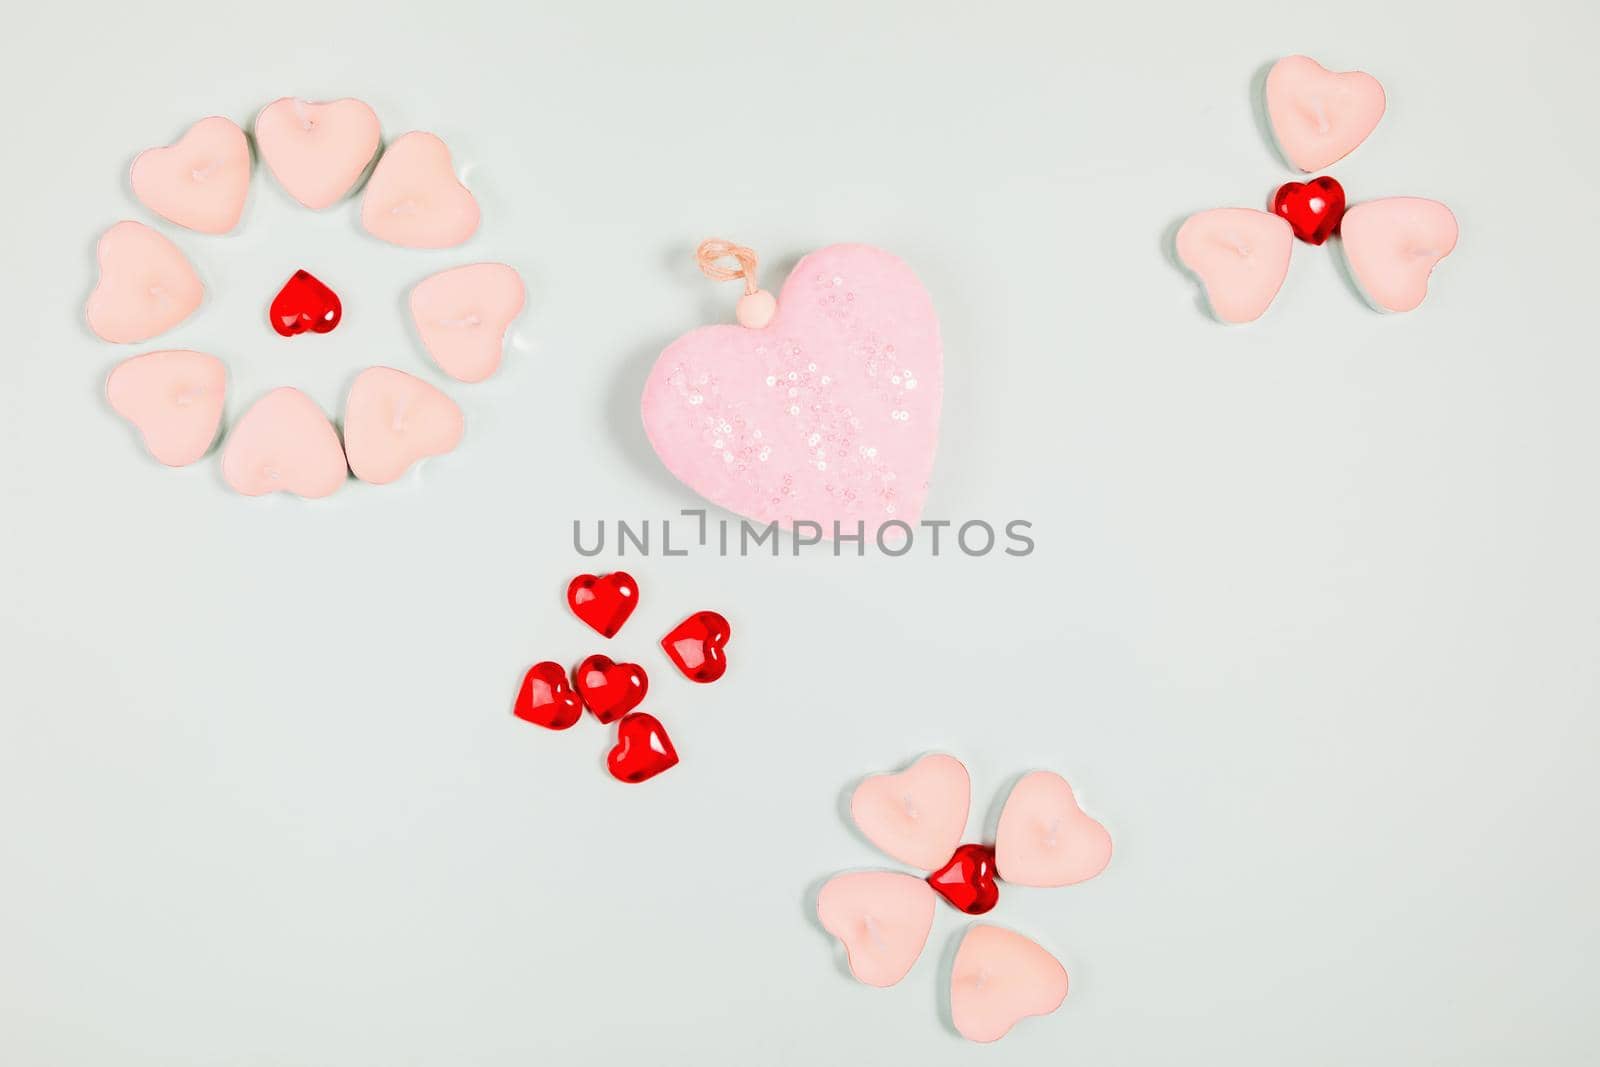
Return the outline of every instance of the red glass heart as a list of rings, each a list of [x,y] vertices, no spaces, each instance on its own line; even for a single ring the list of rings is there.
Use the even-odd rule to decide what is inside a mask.
[[[1334,178],[1323,176],[1306,183],[1294,182],[1286,183],[1277,190],[1272,201],[1272,211],[1289,222],[1296,238],[1314,245],[1320,245],[1336,232],[1345,212],[1346,200],[1343,188]]]
[[[638,706],[645,696],[648,686],[648,677],[639,665],[631,663],[617,663],[603,655],[591,655],[581,662],[574,674],[574,683],[583,702],[602,723],[610,723]]]
[[[618,780],[629,783],[640,783],[678,764],[678,755],[661,723],[649,713],[635,712],[625,716],[619,724],[618,741],[609,754],[607,761],[608,770]]]
[[[550,729],[563,730],[573,726],[581,716],[583,704],[568,682],[566,670],[558,663],[544,661],[535,665],[526,673],[514,707],[514,714],[519,718]]]
[[[964,844],[957,848],[949,861],[939,870],[928,876],[926,881],[953,906],[964,913],[975,915],[986,913],[996,905],[999,893],[995,869],[995,854],[993,848],[978,844]]]
[[[569,606],[577,617],[605,637],[610,638],[617,634],[638,604],[638,588],[632,576],[620,570],[601,577],[582,573],[570,582],[567,595]]]
[[[269,320],[274,330],[282,336],[292,336],[306,332],[328,333],[338,325],[342,317],[342,305],[338,296],[325,284],[305,270],[297,270],[282,287],[270,305]]]
[[[711,611],[702,611],[692,614],[681,622],[661,640],[661,645],[671,660],[685,676],[694,681],[704,683],[714,682],[724,675],[727,665],[724,648],[731,634],[729,623],[722,615]]]

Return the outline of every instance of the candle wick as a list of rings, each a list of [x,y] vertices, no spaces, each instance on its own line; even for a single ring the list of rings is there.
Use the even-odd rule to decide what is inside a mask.
[[[1325,134],[1329,132],[1330,126],[1323,104],[1322,98],[1318,97],[1312,101],[1313,115],[1319,133]]]

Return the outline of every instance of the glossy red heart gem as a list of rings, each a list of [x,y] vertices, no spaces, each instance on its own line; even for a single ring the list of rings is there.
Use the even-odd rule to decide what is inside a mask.
[[[545,660],[535,665],[526,673],[514,707],[514,714],[519,718],[550,729],[561,730],[571,727],[581,716],[583,704],[569,683],[566,670],[559,664]]]
[[[999,893],[996,877],[994,848],[978,844],[965,844],[958,847],[949,861],[939,870],[929,875],[926,881],[953,906],[965,913],[975,915],[986,913],[994,907],[998,900]]]
[[[1325,175],[1306,183],[1294,182],[1286,183],[1277,190],[1272,201],[1272,211],[1289,222],[1296,238],[1314,245],[1320,245],[1336,232],[1345,212],[1346,204],[1345,192],[1339,182]]]
[[[269,314],[269,320],[274,330],[282,336],[292,336],[306,332],[328,333],[338,325],[342,316],[342,305],[338,296],[325,284],[305,270],[297,270],[283,286],[271,303]]]
[[[577,617],[605,637],[610,638],[616,635],[637,606],[638,588],[632,576],[621,570],[600,577],[589,574],[580,574],[570,582],[567,595],[569,606]]]
[[[665,730],[655,717],[647,713],[635,712],[625,716],[619,724],[618,741],[609,754],[607,760],[608,771],[618,780],[629,783],[640,783],[678,764],[678,756]]]
[[[610,723],[638,706],[647,692],[648,677],[639,665],[631,663],[617,663],[603,655],[591,655],[582,662],[574,673],[574,683],[583,702],[602,723]]]
[[[685,676],[694,681],[704,683],[713,682],[723,676],[727,666],[724,648],[731,634],[729,623],[721,614],[710,611],[702,611],[692,614],[681,622],[661,640],[661,645],[671,660]]]

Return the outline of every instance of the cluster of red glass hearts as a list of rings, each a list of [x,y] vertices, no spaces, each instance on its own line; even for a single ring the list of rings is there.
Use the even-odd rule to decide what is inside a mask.
[[[1272,199],[1272,211],[1289,223],[1295,236],[1304,242],[1314,245],[1321,245],[1337,232],[1346,210],[1346,196],[1341,184],[1331,177],[1321,176],[1306,182],[1289,182],[1279,187]]]
[[[644,782],[677,764],[679,757],[664,727],[655,716],[637,709],[649,690],[648,676],[640,664],[616,661],[600,653],[583,658],[569,678],[566,668],[553,661],[540,661],[526,672],[514,706],[516,717],[556,731],[576,725],[585,707],[603,724],[618,723],[618,738],[607,759],[607,768],[616,779],[630,783]],[[727,667],[725,648],[732,631],[725,617],[713,611],[697,611],[680,622],[659,642],[670,660],[690,680],[706,684],[721,678]],[[567,591],[568,604],[574,615],[608,640],[618,634],[637,606],[639,596],[637,582],[626,572],[617,571],[601,576],[582,574],[572,580]]]

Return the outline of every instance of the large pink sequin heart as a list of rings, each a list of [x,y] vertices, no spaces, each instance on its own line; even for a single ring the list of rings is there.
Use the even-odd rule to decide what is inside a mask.
[[[886,522],[916,523],[922,511],[936,449],[942,392],[942,346],[932,300],[908,266],[888,252],[862,245],[833,245],[808,255],[797,264],[778,296],[776,316],[763,328],[721,325],[695,329],[667,346],[648,377],[641,405],[645,429],[654,449],[671,472],[701,496],[744,517],[789,526],[805,521],[820,523],[824,536],[855,533],[860,522],[870,535]]]

